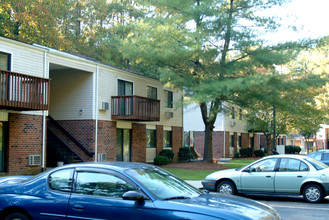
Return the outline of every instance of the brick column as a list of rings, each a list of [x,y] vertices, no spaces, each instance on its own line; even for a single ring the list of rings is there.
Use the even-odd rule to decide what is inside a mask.
[[[161,125],[156,125],[156,155],[158,155],[163,149],[163,126]]]
[[[146,162],[146,125],[144,124],[132,124],[132,135],[131,142],[132,140],[131,147],[131,161],[134,162]]]
[[[7,153],[8,157],[7,171],[11,174],[33,174],[37,173],[41,171],[41,166],[29,166],[28,157],[30,155],[42,155],[42,135],[43,131],[42,129],[43,121],[42,116],[37,115],[15,114],[9,114],[9,120],[8,149]]]
[[[174,153],[174,161],[178,159],[178,156],[179,148],[181,148],[183,143],[182,142],[182,131],[183,133],[182,127],[177,127],[173,126],[172,129],[172,149]]]

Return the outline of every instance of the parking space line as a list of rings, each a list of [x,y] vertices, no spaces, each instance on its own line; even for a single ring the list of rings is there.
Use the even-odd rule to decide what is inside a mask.
[[[307,207],[301,207],[299,206],[295,207],[290,207],[277,205],[267,204],[271,206],[271,207],[278,208],[284,208],[295,209],[299,208],[297,209],[305,209],[320,210],[324,210],[328,211],[328,208],[323,208]]]

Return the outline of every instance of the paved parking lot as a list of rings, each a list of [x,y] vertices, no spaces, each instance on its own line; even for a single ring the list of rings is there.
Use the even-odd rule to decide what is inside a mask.
[[[303,200],[302,196],[296,197],[282,197],[250,196],[246,196],[249,198],[262,202],[271,206],[277,210],[282,218],[283,220],[287,219],[310,220],[308,219],[317,220],[325,220],[329,219],[329,197],[326,197],[324,201],[320,203],[314,204],[307,203]]]
[[[264,196],[254,196],[248,195],[247,197],[261,202],[271,206],[276,209],[279,213],[283,220],[291,219],[306,220],[329,220],[329,196],[325,198],[323,202],[315,204],[311,204],[304,201],[302,196],[294,196],[296,197],[288,196],[270,196],[272,197]],[[185,181],[198,188],[202,187],[201,181]]]

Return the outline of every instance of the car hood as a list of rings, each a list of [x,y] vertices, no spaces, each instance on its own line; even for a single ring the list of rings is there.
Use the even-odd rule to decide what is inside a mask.
[[[239,171],[237,171],[234,169],[225,169],[227,170],[222,170],[214,172],[208,175],[208,176],[205,178],[209,180],[210,179],[217,179],[215,180],[219,179],[217,177],[218,175],[222,176],[226,176],[227,173],[227,175],[232,174],[234,174],[238,172]]]
[[[200,196],[188,199],[170,200],[169,203],[172,206],[169,208],[184,210],[190,212],[201,213],[199,214],[205,213],[209,216],[216,217],[224,219],[260,219],[264,220],[269,219],[281,219],[276,210],[262,203],[249,199],[237,196],[232,196],[224,195],[216,193],[206,193]],[[168,209],[168,202],[166,206]]]

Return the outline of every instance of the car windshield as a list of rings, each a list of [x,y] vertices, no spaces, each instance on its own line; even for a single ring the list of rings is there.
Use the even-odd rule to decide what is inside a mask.
[[[145,167],[141,168],[129,169],[125,171],[128,175],[134,179],[139,182],[154,196],[159,199],[165,200],[174,199],[181,199],[194,197],[201,196],[202,192],[186,183],[182,180],[175,176],[159,168],[153,167]]]
[[[314,166],[317,170],[321,170],[329,167],[329,166],[313,158],[309,157],[305,157],[305,161],[306,160]]]

